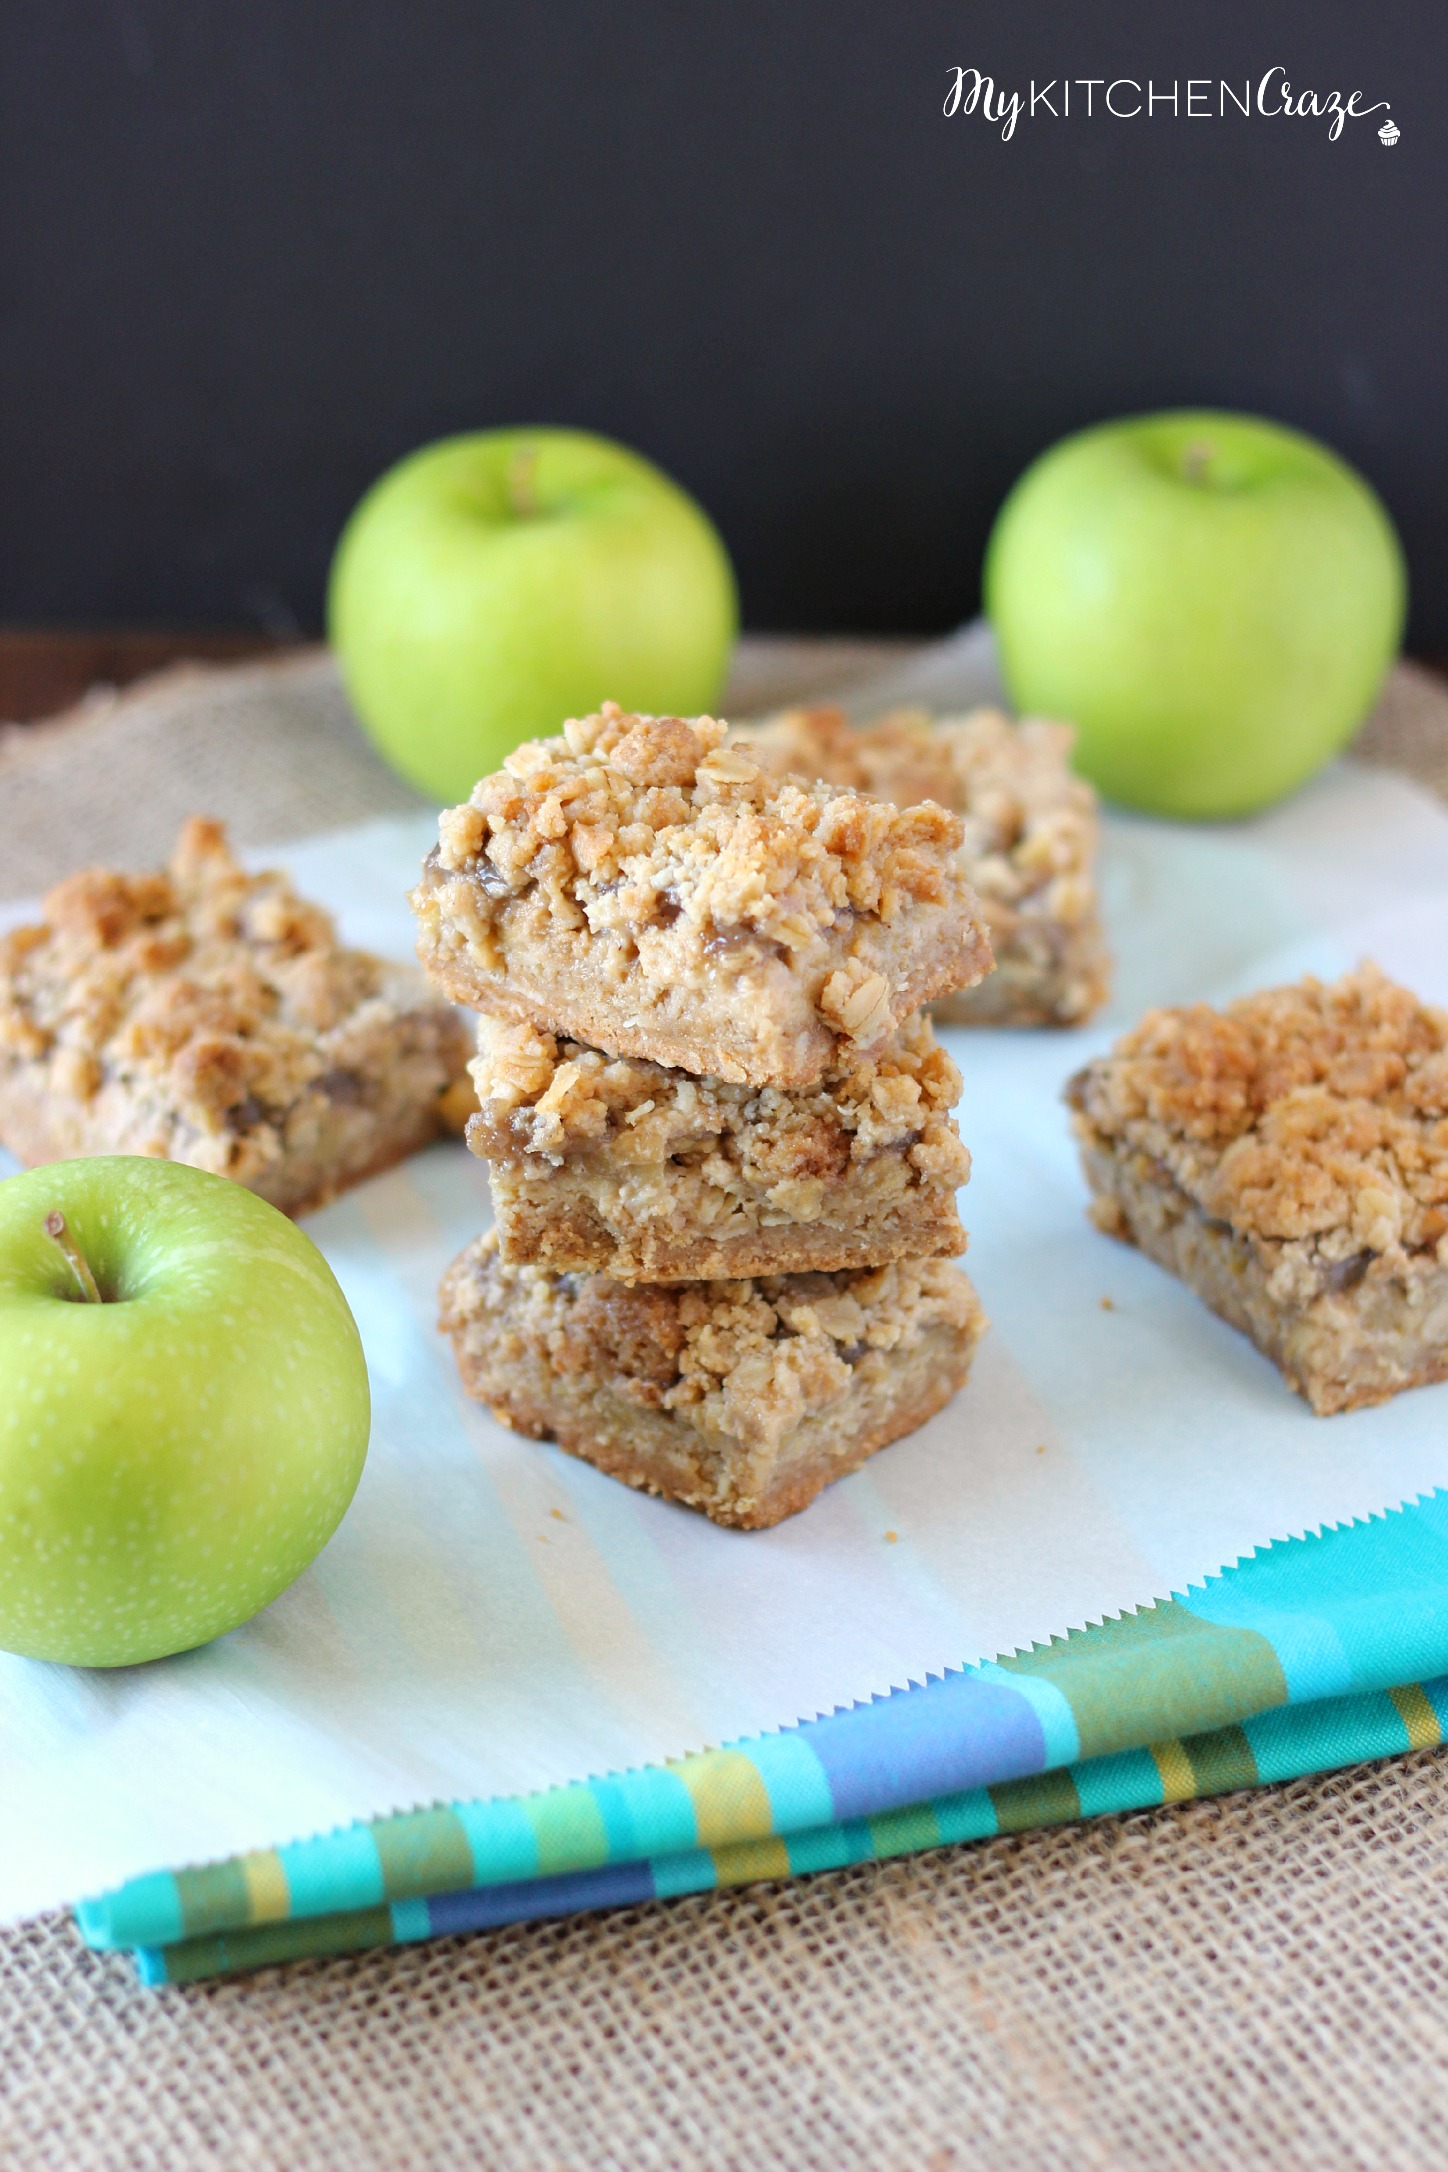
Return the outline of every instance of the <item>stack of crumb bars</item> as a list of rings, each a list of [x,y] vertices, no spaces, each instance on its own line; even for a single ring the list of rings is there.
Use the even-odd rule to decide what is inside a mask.
[[[937,803],[900,807],[843,785],[775,773],[712,719],[634,717],[609,706],[519,750],[462,805],[446,811],[414,899],[423,965],[442,992],[480,1013],[470,1145],[490,1166],[496,1225],[455,1260],[442,1283],[442,1315],[467,1389],[516,1430],[557,1443],[615,1476],[742,1527],[770,1526],[938,1410],[963,1383],[984,1323],[973,1289],[951,1259],[966,1249],[954,1197],[970,1166],[951,1116],[961,1079],[921,1007],[981,982],[992,964],[986,917],[960,863],[962,820]]]

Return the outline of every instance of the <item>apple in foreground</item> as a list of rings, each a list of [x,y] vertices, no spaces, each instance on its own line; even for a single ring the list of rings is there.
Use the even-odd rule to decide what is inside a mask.
[[[265,1201],[221,1177],[142,1157],[102,1157],[47,1165],[0,1182],[0,1650],[92,1667],[143,1662],[198,1645],[248,1619],[299,1576],[338,1525],[361,1476],[369,1432],[369,1383],[357,1328],[332,1272],[310,1239]]]
[[[643,457],[602,437],[558,429],[515,429],[458,436],[418,450],[384,475],[356,507],[337,547],[328,590],[328,630],[353,707],[382,754],[405,778],[431,797],[459,801],[523,739],[556,733],[566,718],[590,713],[609,697],[634,710],[691,714],[712,707],[723,687],[738,620],[733,574],[722,541],[696,502]]]
[[[1108,796],[1132,807],[1176,817],[1226,817],[1253,811],[1289,793],[1346,744],[1367,714],[1401,638],[1407,589],[1402,552],[1389,516],[1367,483],[1327,448],[1286,427],[1238,414],[1190,410],[1132,418],[1083,431],[1050,449],[1019,479],[998,516],[985,557],[985,600],[1010,698],[1022,712],[1065,718],[1078,726],[1077,766]]]

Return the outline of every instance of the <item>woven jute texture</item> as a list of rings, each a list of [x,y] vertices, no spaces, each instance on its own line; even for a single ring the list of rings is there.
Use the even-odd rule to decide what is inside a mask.
[[[286,2172],[435,2168],[919,2168],[921,2172],[1177,2172],[1341,2172],[1448,2165],[1448,1757],[1429,1752],[1313,1781],[656,1907],[433,1943],[183,1990],[141,1991],[123,1957],[89,1955],[60,1915],[0,1935],[0,2165],[117,2172],[260,2167]],[[283,664],[167,678],[54,725],[14,733],[0,752],[0,860],[4,894],[23,895],[90,857],[153,858],[192,805],[226,815],[243,839],[266,842],[413,804],[357,741],[323,658],[306,654]],[[1357,752],[1448,792],[1448,693],[1411,666],[1398,671]],[[890,653],[778,643],[748,649],[730,706],[740,713],[863,676]]]
[[[723,1895],[271,1972],[234,1982],[149,1993],[133,1988],[123,1959],[85,1956],[60,1918],[14,1932],[0,1945],[0,2162],[29,2167],[454,2168],[921,2168],[921,2172],[1160,2172],[1161,2167],[1320,2172],[1448,2164],[1448,1762],[1426,1752],[1389,1767]]]

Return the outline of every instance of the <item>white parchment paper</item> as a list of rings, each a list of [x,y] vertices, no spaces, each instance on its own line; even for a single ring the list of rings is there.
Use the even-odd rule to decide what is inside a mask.
[[[967,1084],[960,1119],[975,1165],[964,1201],[972,1271],[993,1324],[969,1387],[945,1413],[774,1532],[731,1534],[507,1433],[463,1398],[433,1321],[440,1269],[487,1220],[486,1173],[460,1146],[439,1147],[310,1220],[354,1307],[368,1353],[377,1411],[370,1460],[352,1511],[318,1564],[259,1620],[199,1653],[110,1675],[0,1658],[0,1917],[74,1899],[135,1873],[285,1840],[423,1801],[537,1788],[759,1732],[1168,1594],[1271,1539],[1380,1510],[1448,1480],[1448,1387],[1327,1421],[1314,1418],[1249,1346],[1153,1266],[1090,1230],[1059,1092],[1065,1076],[1149,1003],[1217,995],[1372,955],[1426,995],[1448,1003],[1448,814],[1402,780],[1341,765],[1280,811],[1246,824],[1192,829],[1121,817],[1108,823],[1104,887],[1119,976],[1110,1015],[1080,1034],[951,1034]],[[408,818],[288,849],[279,856],[356,940],[401,956],[411,948],[404,897],[429,831]]]

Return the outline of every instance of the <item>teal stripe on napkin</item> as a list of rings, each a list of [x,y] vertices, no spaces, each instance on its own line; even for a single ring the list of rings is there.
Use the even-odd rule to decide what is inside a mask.
[[[500,1885],[309,1920],[300,1918],[139,1949],[136,1960],[143,1982],[179,1984],[308,1956],[332,1955],[543,1917],[672,1898],[773,1876],[802,1875],[1076,1819],[1129,1811],[1296,1777],[1426,1746],[1420,1706],[1434,1714],[1433,1741],[1442,1740],[1441,1716],[1448,1713],[1448,1679],[1281,1709],[1239,1726],[1084,1762],[1005,1785],[931,1800],[874,1818],[827,1824],[792,1835],[778,1858],[764,1859],[756,1844],[669,1856],[566,1878]]]

